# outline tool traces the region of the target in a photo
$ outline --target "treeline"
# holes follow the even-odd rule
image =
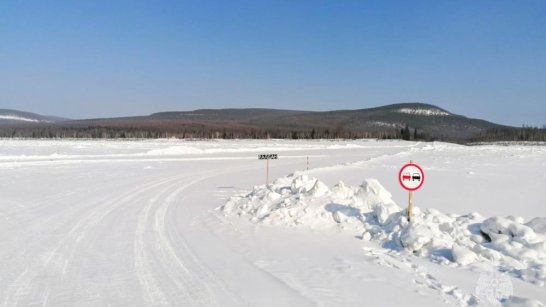
[[[541,128],[529,126],[524,126],[520,128],[512,128],[508,127],[488,130],[469,139],[454,139],[440,133],[432,135],[408,125],[401,129],[392,127],[383,129],[367,130],[347,129],[343,127],[331,128],[311,128],[307,129],[291,128],[259,128],[248,126],[214,127],[207,125],[196,124],[188,125],[153,125],[147,126],[117,125],[91,125],[69,126],[63,125],[50,124],[46,125],[30,125],[14,127],[0,126],[0,138],[29,138],[52,139],[78,138],[95,139],[156,139],[160,138],[201,139],[266,139],[270,138],[281,139],[363,139],[361,138],[416,140],[425,141],[445,141],[461,143],[489,142],[500,141],[523,141],[546,142],[546,127]]]
[[[520,128],[510,128],[492,129],[485,132],[471,139],[470,142],[482,142],[505,141],[510,141],[533,142],[546,142],[546,126],[543,126],[542,128],[531,126],[524,125]]]
[[[283,139],[356,139],[367,138],[390,139],[405,139],[409,140],[420,139],[425,139],[425,135],[414,130],[410,134],[408,128],[400,130],[394,128],[374,131],[348,130],[341,127],[335,128],[289,129],[263,129],[244,127],[220,128],[210,127],[205,125],[197,126],[163,127],[145,127],[119,126],[98,126],[94,125],[77,127],[71,126],[49,125],[45,126],[0,127],[0,138],[30,138],[53,139],[76,138],[101,139],[121,139],[125,138],[140,139],[174,138],[187,139],[191,138],[212,139],[266,139],[270,138]]]

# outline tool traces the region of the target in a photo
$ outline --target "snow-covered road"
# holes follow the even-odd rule
[[[258,153],[279,153],[279,160],[271,161],[270,177],[274,179],[304,169],[309,155],[312,174],[329,184],[342,180],[357,185],[365,178],[378,178],[393,194],[393,199],[403,205],[406,196],[397,185],[396,172],[402,163],[411,159],[419,161],[430,175],[422,192],[416,193],[417,205],[462,214],[477,210],[484,215],[546,216],[546,147],[524,147],[505,148],[498,146],[469,148],[453,145],[404,142],[348,141],[262,141],[186,142],[173,140],[153,141],[16,141],[2,140],[0,154],[0,301],[6,306],[144,306],[160,305],[183,306],[336,306],[343,305],[398,306],[403,305],[436,306],[443,303],[466,304],[480,273],[443,266],[415,257],[409,257],[337,232],[307,231],[257,225],[241,218],[225,216],[217,210],[229,197],[265,182],[265,162],[257,159]],[[516,295],[546,301],[545,287],[513,279]],[[502,177],[506,174],[526,179],[509,190]],[[445,187],[457,183],[465,194]],[[506,169],[494,168],[506,162]]]

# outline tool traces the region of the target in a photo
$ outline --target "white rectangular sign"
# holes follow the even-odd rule
[[[267,159],[267,160],[272,159],[277,159],[278,157],[278,155],[276,154],[260,154],[258,157],[260,160]]]

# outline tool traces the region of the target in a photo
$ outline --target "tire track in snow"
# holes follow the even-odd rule
[[[179,183],[175,183],[163,189],[156,194],[139,213],[138,218],[137,226],[135,234],[134,249],[135,272],[138,280],[143,290],[143,295],[147,305],[172,305],[154,272],[156,272],[154,264],[157,266],[161,262],[153,260],[164,260],[156,256],[152,251],[162,253],[162,247],[160,242],[155,235],[156,229],[149,227],[150,221],[154,207],[161,203],[166,194],[169,194],[171,189],[179,185]],[[177,287],[181,293],[185,293],[185,295],[190,296],[187,289],[190,285],[189,280],[185,288],[184,284],[178,283]],[[184,270],[183,274],[187,275],[192,273],[184,266],[181,266]],[[172,268],[167,268],[166,272],[170,277],[173,273]]]
[[[199,306],[217,306],[216,294],[220,293],[234,302],[239,300],[236,296],[202,264],[184,240],[183,236],[178,236],[177,247],[173,246],[173,240],[169,238],[169,234],[166,225],[167,214],[170,206],[177,201],[179,194],[191,187],[207,179],[227,173],[233,172],[233,170],[223,172],[209,172],[204,175],[169,192],[174,185],[162,190],[160,194],[152,199],[139,215],[134,246],[136,274],[143,290],[146,305],[169,305],[173,303],[160,285],[161,281],[153,273],[158,271],[153,269],[154,264],[160,266],[170,282],[171,291],[175,293],[174,297],[177,303],[181,303]],[[157,244],[156,248],[147,247],[145,242],[153,242]],[[146,233],[153,238],[146,240]],[[150,251],[154,251],[156,255],[149,255]]]
[[[207,179],[248,169],[262,168],[259,166],[252,167],[236,167],[220,172],[201,173],[205,175],[179,187],[181,179],[187,179],[188,175],[179,175],[148,182],[107,201],[85,202],[84,208],[67,212],[59,212],[59,218],[53,216],[54,219],[72,217],[59,230],[64,234],[49,251],[44,249],[49,245],[39,245],[40,249],[34,255],[46,255],[32,262],[10,283],[3,300],[5,306],[50,305],[61,299],[68,299],[71,304],[77,303],[69,292],[63,293],[54,288],[58,281],[62,281],[72,265],[74,257],[80,252],[88,237],[94,234],[105,224],[105,218],[120,210],[139,202],[143,209],[137,208],[137,230],[133,249],[135,258],[139,258],[141,279],[135,281],[142,284],[147,294],[147,305],[158,305],[173,302],[194,305],[218,305],[215,294],[220,294],[229,301],[242,302],[206,265],[201,262],[188,244],[183,235],[170,226],[168,218],[171,206],[177,201],[180,194],[189,188]],[[102,297],[102,292],[89,293],[93,300]],[[149,197],[152,193],[156,195],[146,205],[141,199]],[[161,282],[157,282],[157,276],[169,277]],[[174,289],[186,289],[188,290],[168,292],[174,288],[168,285],[175,285]],[[151,248],[153,243],[158,244],[156,249]],[[39,223],[46,227],[49,223]],[[80,267],[75,267],[75,272],[79,271]],[[75,297],[81,300],[87,297]]]
[[[25,301],[24,305],[28,305],[32,303],[47,302],[51,293],[49,288],[42,290],[34,289],[32,284],[36,278],[45,273],[53,266],[53,269],[61,267],[61,276],[65,272],[73,256],[79,245],[87,234],[107,216],[124,205],[129,203],[144,193],[156,187],[171,181],[175,181],[182,176],[178,175],[166,179],[162,179],[147,183],[138,187],[96,207],[91,205],[94,211],[90,214],[78,219],[76,223],[48,254],[41,264],[36,268],[28,268],[23,271],[8,288],[6,292],[3,306],[17,306],[21,300]],[[34,296],[39,296],[39,298],[31,298]],[[39,288],[39,284],[35,286]]]

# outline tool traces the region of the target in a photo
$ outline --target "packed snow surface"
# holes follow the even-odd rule
[[[362,140],[164,140],[0,140],[0,305],[9,306],[437,306],[483,306],[484,299],[508,306],[537,306],[546,301],[544,270],[544,246],[546,207],[546,147],[535,144],[462,146],[444,143]],[[423,168],[428,180],[414,195],[415,215],[410,224],[404,217],[408,193],[399,186],[397,175],[400,167],[412,159]],[[269,160],[269,185],[266,186],[266,161],[257,159],[259,154],[278,154],[278,160]]]

